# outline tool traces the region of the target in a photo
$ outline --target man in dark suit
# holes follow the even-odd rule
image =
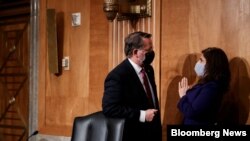
[[[160,117],[159,104],[157,94],[153,68],[150,64],[154,58],[154,54],[151,36],[152,35],[144,32],[135,32],[128,35],[125,40],[125,45],[124,52],[125,50],[126,59],[113,69],[107,76],[105,80],[104,87],[104,93],[102,101],[103,114],[109,117],[121,118],[125,118],[125,124],[123,136],[123,141],[162,141],[162,130]],[[146,74],[141,73],[144,68]],[[143,84],[147,81],[149,85]],[[142,77],[145,76],[145,79]]]

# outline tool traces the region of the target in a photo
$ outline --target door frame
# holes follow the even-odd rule
[[[29,90],[29,121],[28,128],[29,126],[28,135],[31,135],[34,131],[38,130],[38,72],[39,52],[38,54],[39,46],[39,37],[38,39],[39,33],[39,0],[31,0],[31,5],[30,24],[30,49],[30,60],[29,83],[30,81]],[[29,140],[34,141],[36,140],[36,138],[32,138]]]

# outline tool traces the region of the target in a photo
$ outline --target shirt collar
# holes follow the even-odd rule
[[[132,60],[128,58],[129,61],[135,70],[138,75],[141,71],[142,69],[143,68],[132,61]]]

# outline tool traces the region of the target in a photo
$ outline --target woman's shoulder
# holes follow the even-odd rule
[[[218,89],[220,86],[220,85],[218,81],[208,81],[208,82],[201,84],[200,88],[201,87],[207,89],[212,89],[210,90],[214,89]]]
[[[199,83],[195,85],[194,84],[194,88],[202,88],[206,87],[211,88],[217,88],[219,86],[219,82],[215,81],[207,81],[209,82]]]

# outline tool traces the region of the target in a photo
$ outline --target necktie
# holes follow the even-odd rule
[[[143,84],[145,88],[148,100],[152,107],[153,106],[154,106],[152,98],[152,96],[150,88],[148,79],[146,75],[145,69],[143,68],[142,67],[141,74],[141,75],[143,79]]]

